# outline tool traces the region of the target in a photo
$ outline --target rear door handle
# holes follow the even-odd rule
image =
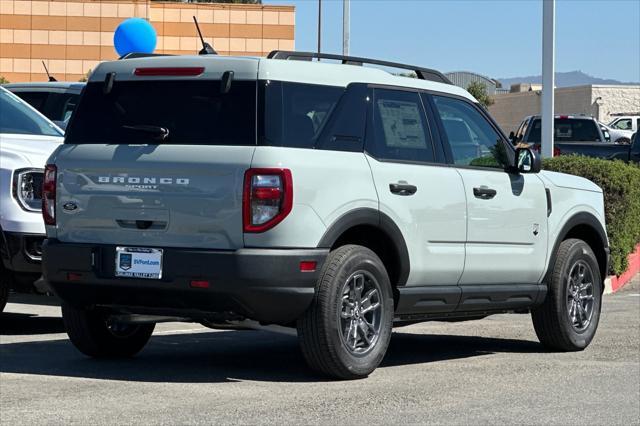
[[[486,186],[482,185],[482,186],[473,188],[473,193],[476,198],[485,199],[491,199],[495,197],[497,193],[497,191]]]
[[[415,194],[417,191],[417,186],[409,184],[405,182],[399,183],[390,183],[389,188],[392,193],[403,196],[407,196]]]

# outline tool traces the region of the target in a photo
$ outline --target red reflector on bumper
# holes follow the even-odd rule
[[[301,261],[300,264],[300,271],[303,272],[313,272],[316,270],[317,262],[315,261]]]
[[[210,284],[209,281],[201,280],[192,280],[190,283],[190,287],[195,288],[209,288]]]
[[[67,273],[67,280],[70,281],[80,281],[82,277],[82,274],[78,273]]]

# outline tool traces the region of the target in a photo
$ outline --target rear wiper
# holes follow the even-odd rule
[[[130,130],[139,131],[152,134],[154,139],[158,139],[164,141],[168,139],[169,135],[169,130],[163,127],[151,125],[124,125],[121,127]]]

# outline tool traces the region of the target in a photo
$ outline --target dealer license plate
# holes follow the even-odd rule
[[[118,277],[125,277],[151,279],[160,279],[162,276],[163,249],[128,247],[116,247],[115,274]]]

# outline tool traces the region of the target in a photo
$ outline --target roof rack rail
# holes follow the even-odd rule
[[[448,84],[453,84],[448,78],[438,71],[431,69],[404,64],[359,57],[347,56],[342,55],[312,52],[301,52],[274,50],[269,53],[267,58],[271,59],[292,60],[301,60],[324,59],[337,60],[344,64],[361,66],[364,64],[370,64],[414,71],[418,79],[427,80]]]
[[[168,54],[162,54],[146,53],[133,52],[123,55],[117,59],[119,60],[130,59],[140,58],[151,57],[174,56],[176,55]]]

